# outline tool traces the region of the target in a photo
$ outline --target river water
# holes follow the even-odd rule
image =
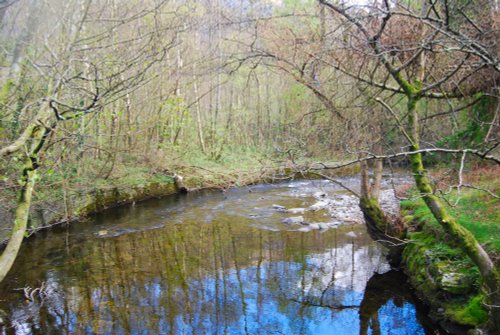
[[[0,288],[0,334],[434,334],[435,330],[424,313],[417,308],[404,276],[390,269],[385,259],[383,249],[369,238],[347,196],[337,186],[325,181],[295,181],[274,185],[263,185],[220,192],[204,192],[144,202],[132,207],[117,208],[98,215],[88,221],[43,232],[25,242],[15,266]],[[347,205],[337,207],[346,220],[335,216],[335,208],[301,212],[325,197],[336,203],[345,201]],[[308,223],[321,223],[322,230],[317,225],[283,224],[284,219],[299,215]],[[280,210],[279,206],[298,209],[293,213]]]

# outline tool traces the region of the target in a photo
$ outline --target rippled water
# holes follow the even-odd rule
[[[225,193],[208,192],[145,202],[132,207],[113,209],[89,221],[42,233],[26,242],[12,271],[0,288],[0,334],[430,334],[433,330],[425,315],[416,309],[404,276],[389,269],[380,246],[370,240],[362,224],[346,224],[332,229],[301,232],[302,225],[286,225],[280,222],[293,214],[280,212],[273,208],[274,203],[290,208],[305,208],[317,201],[312,195],[319,190],[331,195],[341,191],[325,181],[304,181],[231,190]],[[330,223],[332,214],[326,211],[304,213],[305,221]]]

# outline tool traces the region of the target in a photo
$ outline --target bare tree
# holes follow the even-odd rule
[[[407,99],[406,108],[402,114],[406,119],[406,126],[401,124],[401,130],[409,145],[410,166],[418,189],[434,217],[479,268],[490,305],[500,306],[500,275],[489,255],[470,232],[459,224],[449,212],[440,198],[435,194],[423,163],[421,152],[419,103],[424,99],[449,99],[469,96],[475,92],[488,90],[498,79],[498,61],[495,56],[496,33],[486,33],[494,31],[492,18],[499,14],[493,3],[486,1],[479,3],[473,2],[463,5],[456,2],[442,1],[430,2],[424,1],[414,4],[407,5],[385,1],[380,5],[375,4],[368,9],[338,5],[328,1],[319,1],[343,20],[345,41],[344,45],[350,56],[362,61],[361,70],[355,72],[345,67],[341,59],[330,58],[330,65],[361,82],[386,91],[403,95]],[[493,327],[498,330],[500,323],[500,310],[494,306],[491,310]],[[495,143],[486,152],[493,150],[499,143]],[[466,12],[474,12],[475,18],[471,15]]]
[[[78,1],[74,0],[62,6],[57,1],[44,8],[39,8],[37,15],[47,15],[61,18],[55,25],[45,25],[36,30],[37,35],[33,37],[38,46],[42,45],[37,58],[29,58],[27,65],[39,75],[43,83],[43,89],[39,91],[34,101],[26,107],[32,114],[24,128],[14,140],[0,149],[0,157],[6,159],[15,155],[22,158],[24,162],[20,183],[19,197],[10,239],[0,258],[0,282],[4,278],[14,261],[26,231],[31,200],[37,177],[37,170],[43,162],[42,153],[62,122],[78,119],[103,110],[104,106],[125,96],[150,80],[150,70],[154,64],[161,60],[172,43],[158,37],[169,28],[159,25],[158,21],[146,29],[139,29],[134,33],[122,34],[115,38],[115,32],[125,29],[144,19],[150,20],[156,18],[165,1],[158,2],[135,8],[122,7],[122,11],[114,17],[102,7],[104,3],[98,4],[87,1]]]

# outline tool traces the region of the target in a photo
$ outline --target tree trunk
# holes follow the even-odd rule
[[[52,129],[43,129],[42,126],[38,125],[34,127],[30,137],[32,140],[31,149],[28,155],[21,179],[22,183],[16,210],[14,224],[8,244],[0,257],[0,282],[2,282],[11,268],[17,256],[26,232],[34,185],[36,180],[36,170],[38,166],[38,154],[44,143],[46,137]]]
[[[26,231],[34,184],[35,184],[36,171],[31,171],[27,170],[23,178],[23,183],[15,214],[14,226],[8,243],[0,258],[0,282],[2,282],[11,268],[16,258],[24,237]]]
[[[361,165],[361,180],[360,201],[359,205],[364,217],[368,233],[372,239],[380,243],[389,249],[389,253],[388,258],[391,265],[398,266],[401,261],[401,256],[404,246],[401,239],[404,238],[405,232],[404,230],[398,231],[388,219],[381,208],[378,198],[373,196],[369,182],[368,165],[366,161],[360,163]]]
[[[381,159],[377,159],[374,161],[373,178],[373,182],[371,188],[371,196],[379,200],[383,171],[383,160]],[[374,144],[373,149],[376,155],[382,154],[382,147],[381,145],[378,141]],[[380,128],[379,130],[378,128],[379,132],[380,134]]]
[[[444,204],[434,193],[430,181],[427,176],[424,168],[421,153],[410,155],[411,170],[413,174],[417,188],[422,196],[424,201],[436,220],[453,239],[457,246],[465,252],[479,269],[483,282],[483,286],[486,292],[488,305],[494,306],[490,310],[491,316],[490,320],[496,330],[500,329],[500,294],[500,275],[490,257],[476,239],[472,233],[458,223],[448,212]],[[411,151],[419,151],[418,122],[418,117],[417,108],[418,98],[408,96],[408,113],[413,143],[411,147]]]
[[[200,106],[200,99],[198,91],[196,72],[195,63],[193,65],[193,85],[195,97],[195,110],[196,116],[197,132],[198,138],[203,155],[204,154],[206,154],[206,148],[205,144],[202,124]]]

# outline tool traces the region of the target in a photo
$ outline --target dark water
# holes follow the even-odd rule
[[[132,207],[111,210],[86,223],[77,224],[40,234],[26,242],[10,275],[0,287],[0,334],[433,334],[426,316],[416,308],[404,276],[389,269],[381,248],[369,239],[362,224],[346,225],[324,231],[299,232],[297,226],[285,226],[280,220],[291,215],[273,210],[272,203],[289,207],[307,207],[316,201],[311,194],[319,189],[334,192],[336,188],[323,182],[295,182],[286,184],[235,190],[224,193],[208,193],[150,201]],[[308,221],[328,222],[330,216],[324,211],[304,214]]]

